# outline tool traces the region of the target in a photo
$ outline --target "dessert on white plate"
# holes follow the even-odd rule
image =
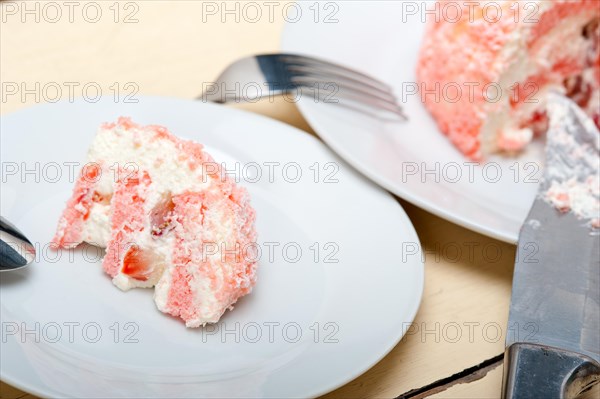
[[[207,323],[214,323],[242,296],[251,292],[256,280],[255,231],[254,224],[255,216],[247,191],[229,178],[198,143],[179,139],[160,126],[141,126],[121,117],[116,123],[102,125],[89,150],[87,160],[61,218],[53,242],[54,247],[71,248],[83,242],[107,248],[102,267],[122,291],[137,287],[155,287],[154,301],[160,311],[182,318],[188,327],[198,327]]]
[[[550,90],[558,91],[570,97],[600,126],[600,7],[597,0],[541,0],[522,2],[509,1],[453,2],[442,0],[437,4],[442,7],[451,3],[462,8],[458,21],[451,16],[429,20],[419,56],[417,74],[421,89],[439,91],[457,84],[463,91],[456,101],[425,94],[421,97],[441,130],[461,152],[472,159],[479,160],[495,152],[515,153],[522,150],[533,138],[547,131],[546,97]]]

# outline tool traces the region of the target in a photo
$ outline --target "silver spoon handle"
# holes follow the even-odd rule
[[[27,238],[12,224],[0,215],[0,271],[14,270],[25,266],[30,263],[35,259],[35,248]]]

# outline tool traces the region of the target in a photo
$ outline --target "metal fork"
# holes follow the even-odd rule
[[[307,93],[317,102],[337,104],[378,116],[382,116],[379,111],[383,111],[403,120],[407,119],[390,86],[368,75],[341,65],[311,57],[293,54],[267,54],[243,58],[229,65],[214,82],[203,83],[203,92],[198,100],[222,103],[247,101],[254,102],[261,98],[282,94],[292,101],[296,101]]]

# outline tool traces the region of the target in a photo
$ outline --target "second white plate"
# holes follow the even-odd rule
[[[423,21],[426,2],[378,1],[344,1],[317,5],[300,2],[303,18],[286,25],[282,40],[282,51],[317,56],[337,62],[370,74],[390,84],[399,98],[409,118],[408,123],[387,123],[343,107],[314,101],[306,95],[298,101],[301,112],[323,140],[343,158],[365,175],[395,194],[431,212],[465,227],[504,241],[516,243],[519,230],[531,206],[541,174],[542,146],[538,142],[517,158],[492,157],[486,164],[475,165],[458,152],[442,134],[424,107],[419,94],[415,94],[416,85],[415,70],[424,27]],[[318,6],[321,12],[316,14]]]

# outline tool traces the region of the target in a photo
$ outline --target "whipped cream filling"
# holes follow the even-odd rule
[[[101,247],[106,247],[110,237],[110,205],[94,204],[90,210],[88,221],[83,224],[82,233],[82,240],[90,244]]]

